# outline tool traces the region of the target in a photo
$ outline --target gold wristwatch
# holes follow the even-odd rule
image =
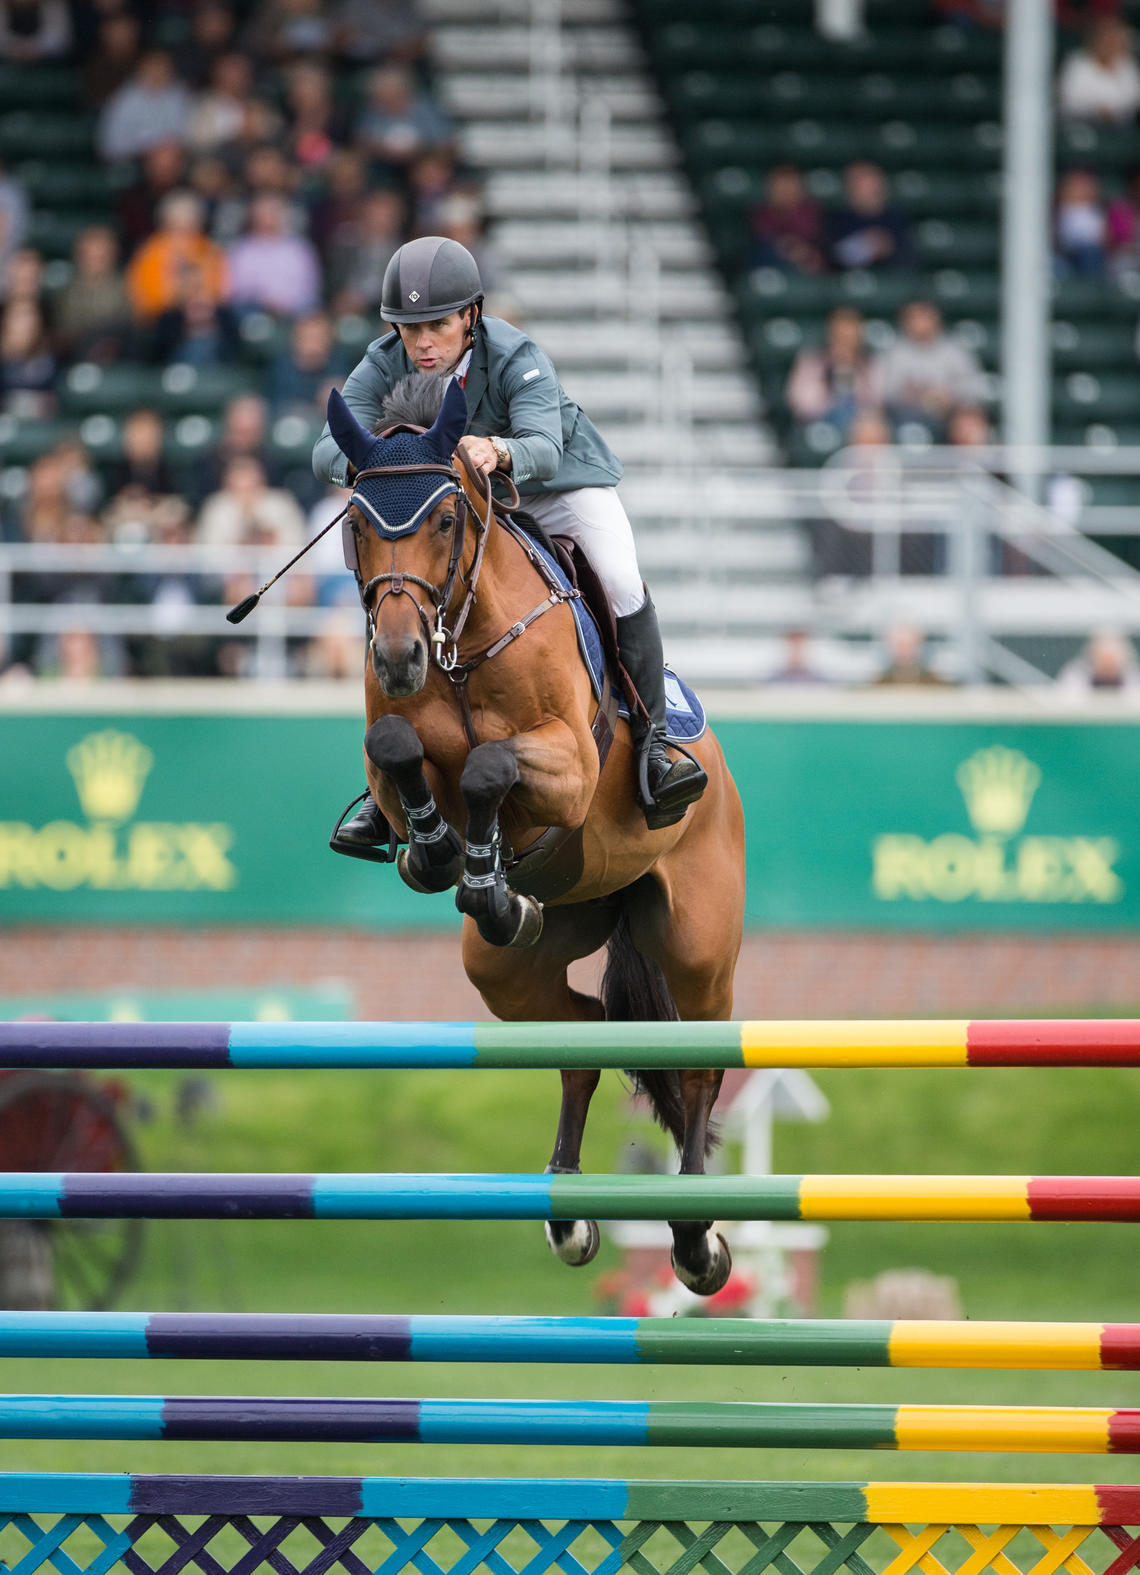
[[[489,440],[496,453],[498,462],[497,469],[508,474],[512,466],[512,458],[511,453],[505,442],[499,436],[490,436]]]

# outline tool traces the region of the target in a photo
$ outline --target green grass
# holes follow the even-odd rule
[[[558,1116],[558,1079],[538,1073],[265,1073],[220,1073],[206,1085],[212,1100],[187,1130],[174,1124],[175,1075],[146,1072],[131,1080],[154,1117],[137,1130],[148,1168],[179,1170],[541,1170]],[[175,1221],[150,1224],[144,1269],[123,1300],[128,1307],[305,1310],[583,1312],[594,1310],[593,1281],[617,1256],[607,1242],[593,1270],[573,1272],[551,1259],[538,1226],[525,1224]],[[391,1394],[1089,1405],[1140,1405],[1140,1374],[742,1369],[375,1366],[320,1364],[13,1362],[0,1363],[0,1388],[25,1392]],[[789,1171],[1132,1172],[1140,1086],[1131,1072],[865,1072],[821,1073],[833,1114],[821,1127],[777,1127],[776,1167]],[[1134,1481],[1129,1458],[848,1452],[102,1443],[33,1441],[0,1445],[0,1469],[786,1478],[903,1478]],[[1140,1281],[1135,1229],[1127,1226],[834,1225],[824,1257],[820,1312],[837,1312],[845,1283],[905,1264],[955,1276],[968,1317],[1135,1318]],[[605,1075],[591,1115],[583,1168],[616,1170],[649,1133],[629,1116],[620,1078]]]

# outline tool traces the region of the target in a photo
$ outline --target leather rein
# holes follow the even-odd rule
[[[470,506],[464,480],[453,466],[442,463],[367,467],[356,474],[353,485],[372,478],[432,474],[448,478],[460,488],[457,511],[445,580],[441,587],[417,575],[392,571],[376,575],[364,584],[358,568],[355,577],[371,634],[375,633],[380,608],[388,596],[407,595],[413,600],[437,667],[447,676],[456,697],[470,748],[479,744],[466,688],[470,673],[521,637],[535,621],[554,606],[580,598],[579,589],[563,587],[544,561],[518,534],[512,533],[547,586],[548,596],[491,643],[467,658],[460,659],[459,643],[474,605],[487,542],[495,517],[490,480],[483,472],[476,473],[481,493],[478,510]],[[469,516],[474,520],[475,549],[470,568],[465,574],[462,569]],[[519,493],[510,478],[502,477],[510,491],[505,507],[508,514],[520,505]],[[460,584],[465,587],[459,609],[449,627],[448,614]],[[431,614],[425,604],[408,586],[416,586],[430,597]],[[415,427],[395,427],[383,435],[403,431],[418,432]]]

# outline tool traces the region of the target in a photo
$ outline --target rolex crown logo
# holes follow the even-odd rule
[[[138,805],[146,778],[153,764],[153,752],[131,735],[111,729],[89,734],[68,751],[65,763],[73,776],[83,813],[91,820],[125,821],[133,815]]]
[[[1004,838],[1016,835],[1024,825],[1034,795],[1041,780],[1041,772],[1034,763],[1018,751],[998,744],[977,751],[957,768],[956,779],[965,799],[969,818],[977,832]]]

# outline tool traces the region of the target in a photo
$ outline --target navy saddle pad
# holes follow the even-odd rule
[[[707,725],[706,713],[702,703],[691,687],[666,666],[665,673],[667,736],[670,742],[688,744],[704,735]],[[600,697],[605,676],[605,666],[602,640],[595,621],[583,599],[578,598],[570,602],[575,619],[581,654],[590,674],[595,694]],[[569,582],[561,566],[548,552],[542,542],[528,534],[527,540],[548,566],[563,588],[570,589]],[[630,715],[624,697],[620,703],[619,714],[628,721]]]

